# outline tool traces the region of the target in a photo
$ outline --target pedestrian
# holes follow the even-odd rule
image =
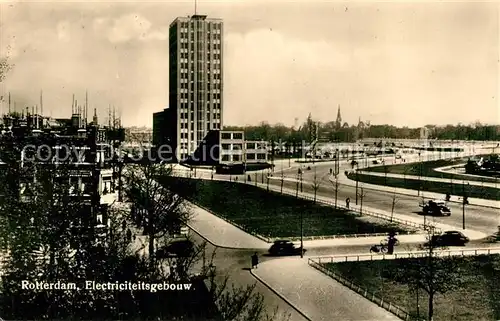
[[[128,229],[126,235],[127,241],[130,243],[132,240],[132,233],[130,229]]]
[[[256,252],[255,251],[254,256],[253,254],[251,258],[252,264],[252,269],[257,268],[258,266],[258,256]]]
[[[350,198],[346,198],[346,208],[349,209],[350,202]]]

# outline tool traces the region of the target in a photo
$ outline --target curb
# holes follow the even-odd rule
[[[250,273],[255,279],[256,279],[264,285],[276,295],[284,301],[304,318],[309,321],[314,321],[310,318],[303,312],[293,304],[283,295],[276,290],[265,281],[254,273],[252,269],[251,268]]]

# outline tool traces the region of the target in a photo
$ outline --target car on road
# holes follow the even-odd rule
[[[183,239],[181,240],[177,240],[170,243],[158,249],[156,253],[157,258],[163,258],[184,257],[190,257],[194,252],[194,246],[193,242],[187,239]]]
[[[424,215],[450,216],[451,214],[451,210],[446,204],[444,201],[433,200],[429,200],[428,202],[421,205]]]
[[[273,256],[281,256],[300,255],[301,253],[301,249],[300,247],[296,247],[294,243],[288,240],[276,240],[273,244],[268,251],[269,254]],[[302,253],[304,253],[307,251],[304,249],[302,249]]]
[[[430,241],[425,244],[428,246],[432,245],[435,246],[463,246],[471,240],[462,233],[458,231],[447,231],[439,235],[433,235]]]

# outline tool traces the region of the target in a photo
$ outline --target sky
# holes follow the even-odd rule
[[[361,119],[370,123],[415,127],[431,124],[482,123],[500,124],[500,58],[499,51],[500,37],[499,2],[403,1],[382,2],[295,0],[198,0],[197,13],[224,20],[223,65],[224,69],[223,120],[225,125],[253,125],[263,121],[288,125],[304,121],[310,112],[314,120],[325,122],[335,120],[339,104],[343,120],[351,124]],[[109,105],[114,105],[125,126],[152,126],[152,114],[168,106],[168,26],[176,17],[194,15],[194,1],[154,1],[147,2],[103,1],[77,2],[73,1],[11,2],[0,0],[0,57],[8,56],[13,67],[0,87],[0,94],[3,98],[2,111],[6,111],[8,91],[17,108],[39,104],[40,91],[43,90],[44,114],[56,117],[70,117],[73,93],[80,104],[84,104],[86,89],[89,97],[89,115],[96,107],[101,121],[106,123]]]

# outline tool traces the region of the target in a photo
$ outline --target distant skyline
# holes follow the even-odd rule
[[[347,2],[260,0],[207,1],[199,0],[197,6],[197,13],[224,20],[224,124],[229,125],[256,125],[262,121],[292,125],[296,117],[303,123],[310,111],[315,121],[334,121],[340,103],[343,121],[356,124],[359,117],[372,123],[414,127],[430,124],[483,123],[500,124],[500,57],[499,53],[500,35],[499,2],[491,2]],[[50,2],[8,2],[0,0],[0,56],[9,56],[9,62],[15,65],[0,87],[0,94],[4,99],[1,112],[6,112],[8,91],[18,107],[39,104],[40,89],[44,94],[44,113],[56,117],[69,117],[73,92],[80,104],[84,104],[86,89],[89,94],[89,118],[93,113],[94,107],[98,108],[100,121],[105,123],[109,103],[121,111],[123,125],[152,127],[152,114],[168,106],[168,26],[176,17],[194,15],[194,1],[119,2],[115,1],[80,3],[66,1]]]

